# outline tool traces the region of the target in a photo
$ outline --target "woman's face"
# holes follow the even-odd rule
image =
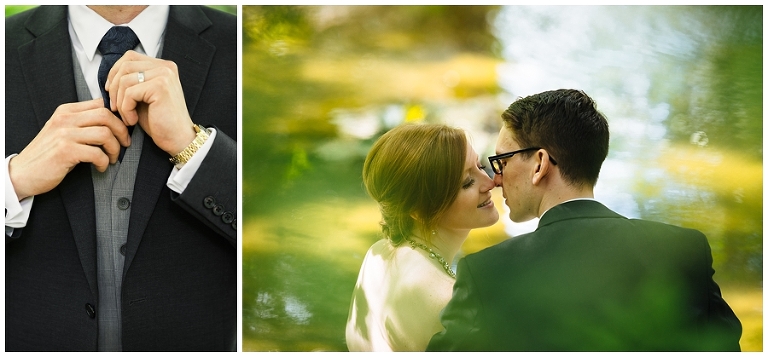
[[[496,185],[483,169],[478,160],[478,156],[470,145],[467,145],[467,152],[461,184],[457,197],[447,210],[441,219],[439,225],[442,228],[456,230],[468,230],[492,225],[498,221],[499,215],[493,204],[491,191]]]

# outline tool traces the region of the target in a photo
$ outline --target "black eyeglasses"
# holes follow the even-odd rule
[[[503,168],[504,166],[501,160],[513,157],[516,154],[527,151],[533,150],[537,150],[542,149],[539,147],[531,147],[514,151],[493,156],[488,157],[491,166],[494,173],[500,175],[502,174]],[[549,155],[549,159],[555,166],[558,163]]]

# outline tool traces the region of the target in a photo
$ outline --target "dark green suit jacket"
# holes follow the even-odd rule
[[[459,262],[453,297],[440,316],[444,331],[434,336],[427,348],[431,351],[654,351],[739,350],[741,324],[722,297],[718,286],[713,279],[712,256],[706,237],[699,231],[653,222],[626,218],[591,200],[577,200],[558,205],[544,214],[534,232],[516,237],[466,257]]]

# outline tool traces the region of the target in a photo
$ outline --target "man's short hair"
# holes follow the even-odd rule
[[[568,182],[577,186],[588,184],[595,187],[601,166],[608,153],[609,139],[608,123],[604,115],[597,110],[595,102],[583,91],[571,89],[558,89],[516,99],[502,115],[504,125],[513,132],[514,138],[522,148],[533,147],[542,147],[555,159],[563,177]],[[529,157],[534,152],[521,153]]]

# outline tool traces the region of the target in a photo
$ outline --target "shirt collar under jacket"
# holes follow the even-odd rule
[[[574,201],[581,200],[598,201],[593,198],[584,197],[580,198],[576,198],[567,200],[560,203],[546,210],[539,218],[543,217],[547,212],[556,206],[569,202]]]
[[[69,21],[76,35],[72,40],[74,46],[82,48],[89,61],[92,61],[96,54],[98,45],[101,39],[114,24],[106,20],[85,5],[68,5],[68,12]],[[130,27],[140,40],[140,46],[145,54],[152,57],[157,57],[168,18],[169,10],[169,5],[150,5],[128,24],[120,24]]]

